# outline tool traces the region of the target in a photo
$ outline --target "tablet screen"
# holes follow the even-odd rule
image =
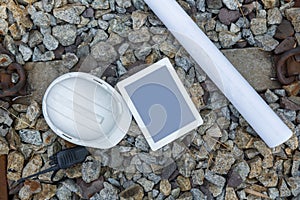
[[[152,150],[156,150],[182,136],[193,129],[202,124],[202,120],[199,114],[170,62],[168,59],[164,59],[154,64],[126,79],[118,83],[117,87],[118,87],[127,104],[144,135]]]

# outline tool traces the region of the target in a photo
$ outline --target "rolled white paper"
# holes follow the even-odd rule
[[[175,0],[144,0],[186,50],[200,66],[234,106],[235,106],[240,113],[265,142],[271,148],[279,145],[286,141],[292,136],[292,132],[273,111],[242,76],[216,47],[179,5]]]

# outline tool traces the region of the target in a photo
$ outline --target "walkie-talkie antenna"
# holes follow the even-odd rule
[[[86,149],[86,148],[81,146],[77,146],[77,147],[66,149],[59,152],[50,157],[51,163],[50,161],[50,165],[54,165],[49,168],[39,172],[26,177],[24,177],[20,179],[13,184],[13,186],[15,186],[23,182],[27,179],[39,176],[40,175],[49,172],[54,171],[54,172],[51,177],[51,181],[53,181],[53,179],[57,172],[61,169],[65,169],[70,167],[78,163],[80,163],[84,161],[86,157],[89,153]]]
[[[54,166],[49,168],[34,174],[28,176],[20,179],[14,184],[17,185],[23,182],[28,179],[39,176],[39,175],[49,172],[54,171],[54,172],[60,169],[58,166]]]

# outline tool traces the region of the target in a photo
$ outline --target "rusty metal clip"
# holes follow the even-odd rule
[[[6,97],[17,96],[24,87],[26,83],[26,78],[25,71],[22,66],[16,63],[12,63],[5,69],[1,71],[0,72],[0,98]],[[18,76],[18,80],[15,84],[13,81],[13,75],[15,72]]]
[[[278,80],[283,84],[286,85],[291,83],[297,80],[300,73],[300,47],[296,47],[298,48],[295,48],[285,52],[286,53],[281,54],[276,63],[277,75]]]
[[[8,200],[8,191],[6,174],[6,170],[7,156],[5,155],[1,155],[0,158],[0,200]]]
[[[9,66],[0,68],[0,98],[11,97],[17,96],[20,95],[24,95],[25,93],[26,76],[24,68],[19,64],[15,62],[14,56],[0,44],[0,54],[5,54],[11,58],[12,62]],[[13,81],[13,76],[17,75],[17,81]]]

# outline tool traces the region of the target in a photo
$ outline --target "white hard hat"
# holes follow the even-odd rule
[[[86,73],[78,72],[73,72],[62,75],[53,81],[48,88],[43,99],[43,113],[46,121],[52,130],[57,134],[66,140],[72,143],[89,147],[104,149],[110,148],[116,145],[124,137],[128,130],[132,119],[132,115],[123,99],[117,91],[106,82],[96,77]]]

